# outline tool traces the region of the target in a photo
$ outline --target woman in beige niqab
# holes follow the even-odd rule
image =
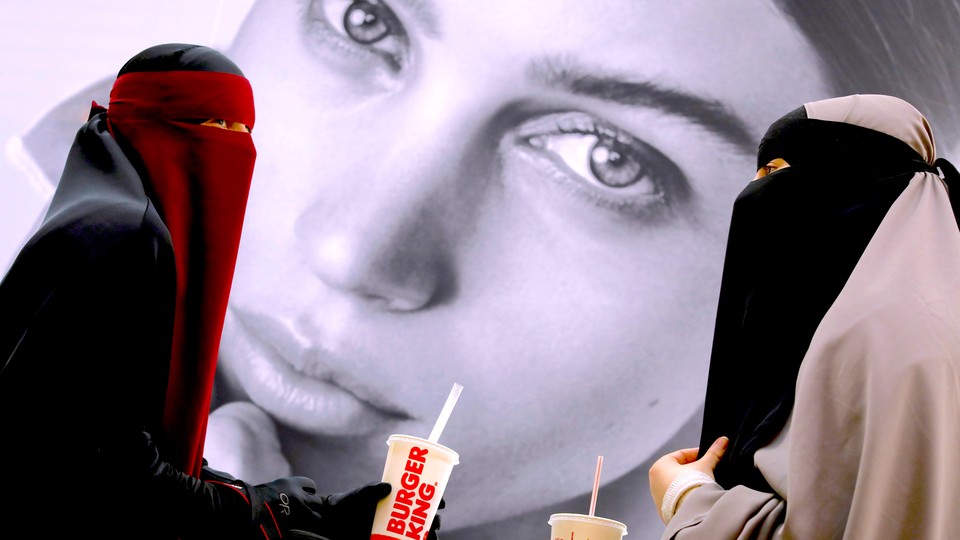
[[[675,478],[664,493],[652,488],[667,525],[663,538],[678,539],[960,539],[960,230],[957,222],[959,174],[947,160],[936,158],[934,139],[925,117],[910,104],[889,95],[850,95],[806,104],[773,123],[759,146],[757,178],[744,189],[734,205],[719,304],[699,453],[679,451],[664,457],[651,469],[651,477]],[[729,439],[718,465],[707,451],[720,436]]]

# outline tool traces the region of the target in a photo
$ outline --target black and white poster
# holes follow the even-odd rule
[[[957,155],[960,10],[952,1],[766,0],[271,0],[4,2],[1,19],[0,106],[0,263],[5,269],[41,215],[59,176],[68,147],[94,100],[106,106],[111,82],[125,60],[151,44],[191,42],[217,47],[235,60],[253,84],[257,111],[253,136],[258,155],[223,338],[205,453],[212,466],[255,482],[290,474],[309,476],[326,492],[342,491],[380,479],[390,433],[428,436],[454,382],[464,389],[440,440],[461,456],[443,498],[441,539],[548,538],[550,513],[588,511],[598,455],[604,460],[596,514],[626,523],[630,538],[657,538],[662,528],[646,482],[649,464],[666,452],[697,444],[726,236],[733,199],[756,172],[756,145],[769,123],[805,102],[851,93],[888,93],[910,100],[932,121],[940,155]]]

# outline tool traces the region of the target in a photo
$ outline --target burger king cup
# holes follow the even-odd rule
[[[459,455],[449,448],[418,437],[394,434],[389,437],[387,443],[389,447],[382,481],[389,482],[393,487],[390,494],[378,503],[372,529],[371,540],[422,540],[426,538],[454,466],[459,463]]]
[[[571,513],[559,513],[551,515],[548,523],[551,527],[551,540],[621,540],[627,533],[626,525],[614,520],[590,515]]]
[[[445,406],[429,438],[425,439],[411,435],[393,434],[387,440],[388,450],[382,480],[392,485],[391,493],[377,504],[370,540],[425,540],[429,532],[454,466],[459,463],[459,454],[437,441],[463,386],[455,383]]]
[[[603,461],[603,456],[598,456],[594,479],[592,495],[588,514],[570,513],[555,513],[550,516],[548,523],[551,527],[551,540],[620,540],[627,535],[627,529],[625,524],[614,520],[595,516],[595,511]]]

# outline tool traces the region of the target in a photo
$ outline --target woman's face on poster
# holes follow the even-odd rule
[[[604,480],[612,480],[646,461],[698,409],[704,390],[729,213],[735,196],[755,173],[755,149],[763,128],[784,112],[827,93],[812,50],[766,0],[681,0],[665,3],[630,0],[403,0],[367,3],[342,0],[257,2],[231,53],[254,85],[258,114],[255,135],[258,157],[222,349],[222,365],[231,382],[282,424],[283,447],[295,470],[335,490],[379,479],[389,433],[428,436],[454,381],[465,388],[440,441],[461,453],[449,490],[448,522],[466,525],[531,510],[589,491],[595,456],[604,455]]]

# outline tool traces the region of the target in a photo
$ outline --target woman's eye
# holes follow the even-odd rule
[[[549,115],[535,120],[521,130],[523,142],[546,157],[575,182],[576,191],[601,205],[627,212],[647,214],[655,208],[682,201],[688,191],[688,185],[682,173],[674,163],[656,149],[614,126],[600,122],[585,113],[572,112]]]
[[[639,184],[638,189],[647,194],[655,194],[659,188],[648,167],[631,145],[613,136],[601,133],[585,133],[573,132],[534,136],[528,140],[531,145],[548,151],[556,155],[571,169],[580,176],[605,188],[620,189]]]
[[[222,119],[208,119],[204,121],[198,123],[203,126],[214,127],[222,129],[229,129],[229,125],[228,122]]]
[[[392,69],[400,70],[407,62],[408,40],[404,27],[393,10],[383,0],[311,0],[305,18],[311,38],[317,40],[334,54],[346,53],[364,58],[384,60]]]
[[[347,9],[343,17],[343,26],[348,36],[358,42],[365,45],[375,43],[390,35],[390,27],[381,13],[381,6],[367,1],[354,1]]]
[[[765,165],[759,168],[755,177],[754,180],[758,180],[784,168],[786,168],[790,166],[788,162],[781,158],[776,158]]]

